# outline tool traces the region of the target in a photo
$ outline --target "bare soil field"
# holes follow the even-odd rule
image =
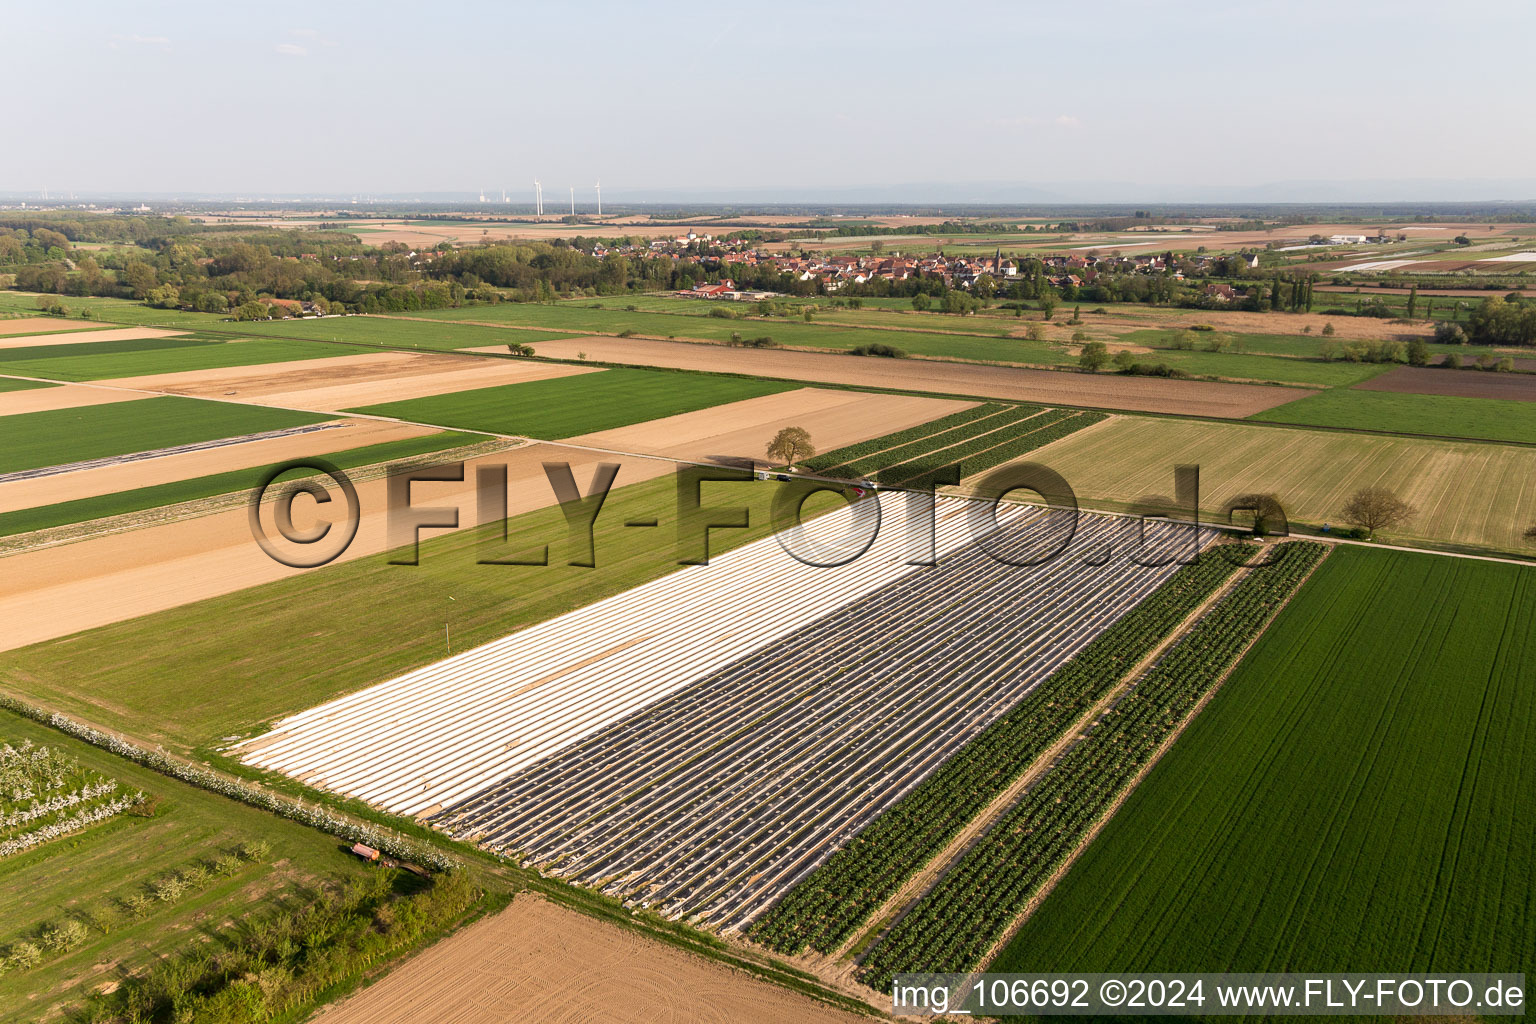
[[[289,568],[269,558],[254,542],[244,507],[185,521],[165,523],[54,547],[19,552],[0,558],[0,620],[7,625],[0,637],[0,651],[224,594],[307,571]],[[423,482],[413,486],[413,502],[421,506],[459,506],[461,524],[475,522],[476,465],[506,463],[510,485],[509,516],[555,503],[541,464],[545,460],[569,461],[578,480],[589,480],[596,461],[620,462],[618,487],[672,472],[674,463],[638,457],[624,458],[567,448],[532,445],[466,462],[464,482]],[[356,537],[338,562],[387,550],[385,478],[357,483],[361,517]],[[305,531],[321,520],[334,521],[344,514],[344,503],[336,499],[319,509],[309,498],[294,502],[294,526]],[[262,517],[268,533],[276,538],[269,506]]]
[[[1154,329],[1175,330],[1198,324],[1207,324],[1220,331],[1255,334],[1304,335],[1309,327],[1311,336],[1320,337],[1324,325],[1333,324],[1336,338],[1355,340],[1406,340],[1416,337],[1430,337],[1434,331],[1430,324],[1395,324],[1379,318],[1348,316],[1328,316],[1319,312],[1305,313],[1253,312],[1229,310],[1159,309],[1148,307],[1118,307],[1103,315],[1084,313],[1082,328],[1095,336],[1102,334],[1118,335],[1138,330]],[[1027,327],[1010,333],[1021,338]],[[1063,328],[1060,333],[1065,337],[1072,328]]]
[[[1376,235],[1380,229],[1390,234],[1405,233],[1413,241],[1429,242],[1448,241],[1462,233],[1506,235],[1528,232],[1525,225],[1502,225],[1491,230],[1487,224],[1468,223],[1456,224],[1344,224],[1334,223],[1279,226],[1265,230],[1243,231],[1217,231],[1203,224],[1156,225],[1145,231],[1075,233],[1061,238],[1050,233],[1009,235],[1002,247],[1055,252],[1096,250],[1105,256],[1120,250],[1128,253],[1160,249],[1189,250],[1201,244],[1214,251],[1261,248],[1272,242],[1280,246],[1305,245],[1311,235]],[[904,247],[927,252],[943,244],[962,245],[987,236],[958,234],[947,236],[933,235],[903,242]],[[820,249],[867,249],[871,239],[865,237],[827,239]],[[926,221],[894,219],[889,226],[918,225]],[[1311,250],[1300,250],[1283,254],[1303,259]],[[1378,247],[1362,245],[1360,252],[1368,254]],[[770,249],[784,250],[788,243],[768,245]]]
[[[779,429],[790,425],[805,428],[819,451],[828,451],[945,416],[975,404],[939,399],[806,388],[742,401],[568,439],[572,443],[641,454],[654,454],[692,461],[733,463],[743,458],[768,461],[764,451]]]
[[[472,244],[484,241],[545,240],[583,235],[621,234],[647,238],[669,238],[687,234],[688,226],[661,226],[645,223],[610,224],[607,220],[577,225],[565,224],[553,216],[542,223],[482,221],[473,221],[412,224],[399,221],[343,221],[336,230],[363,229],[355,234],[366,245],[376,246],[395,241],[408,246],[431,246],[446,240],[458,244]],[[731,229],[700,224],[693,228],[700,234],[723,234]],[[578,195],[578,204],[586,205],[592,197]]]
[[[430,428],[372,420],[346,420],[341,427],[303,434],[259,440],[202,451],[186,452],[138,462],[75,471],[46,477],[0,483],[0,509],[12,511],[112,493],[255,466],[438,433]]]
[[[49,317],[22,317],[13,319],[0,319],[0,336],[19,334],[37,334],[41,332],[68,332],[85,330],[98,326],[88,322],[70,321]]]
[[[1519,291],[1527,295],[1536,294],[1536,286],[1527,286],[1519,289],[1445,288],[1420,288],[1417,293],[1422,297],[1472,297],[1483,298],[1506,295],[1511,291]],[[1375,294],[1384,294],[1407,295],[1413,289],[1405,287],[1390,287],[1331,285],[1317,284],[1314,289],[1319,292],[1328,292],[1358,294],[1363,298]]]
[[[146,398],[151,396],[126,390],[118,390],[74,384],[63,385],[0,393],[0,417],[26,413],[113,403]]]
[[[110,385],[186,396],[223,398],[263,405],[330,411],[379,403],[582,373],[591,369],[500,359],[479,359],[445,353],[368,353],[364,354],[235,368],[223,368],[102,381]]]
[[[746,974],[659,943],[627,929],[600,922],[532,895],[519,895],[507,909],[441,941],[369,987],[316,1016],[316,1024],[502,1024],[511,1020],[557,1024],[668,1022],[735,1024],[853,1024],[866,1018],[838,1010]]]
[[[1454,371],[1438,368],[1402,366],[1354,386],[1356,390],[1528,401],[1536,401],[1536,375],[1524,374],[1494,373],[1468,369]]]
[[[1231,418],[1241,418],[1317,392],[1294,388],[1102,375],[911,359],[892,359],[785,350],[735,349],[716,345],[598,337],[539,342],[535,348],[540,356],[574,360],[582,350],[593,360],[842,384],[1017,400],[1047,404]]]
[[[76,331],[62,335],[41,335],[19,336],[5,331],[6,336],[0,338],[0,349],[20,348],[47,345],[48,346],[148,339],[183,335],[187,332],[147,327],[128,327],[123,328],[87,331]]]

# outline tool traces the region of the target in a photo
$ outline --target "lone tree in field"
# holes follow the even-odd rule
[[[766,448],[766,453],[768,457],[784,464],[793,469],[796,462],[815,456],[816,451],[808,432],[800,427],[787,427],[780,430]]]
[[[1529,526],[1524,533],[1524,539],[1529,543],[1536,546],[1536,525]]]
[[[1083,344],[1079,358],[1079,367],[1083,372],[1094,373],[1104,368],[1110,361],[1106,344],[1098,341],[1090,341]]]
[[[1342,515],[1347,522],[1367,530],[1369,539],[1373,539],[1375,529],[1387,529],[1406,521],[1417,514],[1417,509],[1400,499],[1390,490],[1378,487],[1367,487],[1356,491],[1343,508]]]
[[[1253,517],[1252,531],[1254,536],[1264,537],[1273,534],[1285,535],[1288,531],[1288,518],[1278,496],[1272,493],[1250,493],[1235,497],[1227,503],[1226,509],[1229,518],[1240,511],[1249,514]]]

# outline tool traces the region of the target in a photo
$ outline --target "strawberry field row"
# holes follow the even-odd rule
[[[825,953],[835,949],[991,800],[1013,783],[1028,765],[1235,571],[1229,560],[1209,553],[1185,567],[1091,643],[892,808],[869,825],[762,917],[752,930],[753,938],[779,951],[793,954],[808,945]]]
[[[1321,544],[1299,542],[1282,545],[1275,565],[1249,573],[1161,659],[1095,726],[1088,736],[1065,754],[892,929],[868,956],[859,975],[865,983],[882,990],[896,973],[911,971],[963,972],[973,968],[1122,793],[1202,696],[1214,687],[1326,550]]]

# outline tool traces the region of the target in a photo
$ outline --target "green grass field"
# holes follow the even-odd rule
[[[219,315],[152,308],[134,300],[97,297],[54,296],[47,297],[62,303],[68,311],[68,321],[78,322],[83,311],[89,310],[95,319],[113,324],[191,328],[217,325],[224,318]],[[36,293],[0,290],[0,311],[23,312],[34,314],[38,312]]]
[[[568,566],[565,519],[556,505],[509,519],[507,546],[486,551],[486,531],[467,529],[422,541],[419,566],[390,565],[384,554],[328,566],[265,585],[9,652],[0,661],[0,690],[170,747],[195,747],[443,658],[445,625],[451,630],[453,651],[465,650],[678,569],[676,485],[671,476],[613,489],[594,527],[596,569]],[[754,481],[706,484],[701,491],[705,504],[749,507],[751,528],[712,530],[710,551],[717,553],[772,532],[769,508],[779,483]],[[521,556],[548,543],[550,566],[480,565],[480,558]],[[831,497],[807,502],[807,516],[843,503]],[[629,529],[625,521],[656,516],[659,530]]]
[[[793,389],[801,385],[703,374],[620,368],[592,373],[447,394],[365,407],[354,411],[458,428],[519,435],[549,440],[565,438]]]
[[[0,514],[0,536],[7,536],[157,508],[218,495],[250,490],[256,487],[262,475],[278,463],[237,470]],[[343,470],[426,454],[482,440],[481,436],[456,432],[445,432],[329,453],[323,458]],[[299,474],[287,474],[282,479],[296,479]]]
[[[1336,551],[1266,633],[1224,687],[989,968],[1001,971],[1478,971],[1536,972],[1536,919],[1529,900],[1536,861],[1536,792],[1530,759],[1536,727],[1536,574],[1519,567],[1394,552],[1348,549]]]
[[[1199,465],[1202,511],[1207,520],[1217,521],[1226,502],[1242,494],[1275,493],[1293,521],[1319,526],[1326,522],[1341,524],[1340,514],[1351,493],[1364,486],[1386,486],[1420,511],[1414,519],[1381,535],[1392,543],[1406,540],[1536,553],[1521,535],[1536,518],[1530,482],[1536,478],[1536,449],[1253,425],[1163,420],[1149,417],[1117,416],[1037,451],[1031,457],[1065,476],[1080,500],[1094,506],[1124,511],[1142,495],[1171,493],[1175,465]]]
[[[240,339],[160,338],[124,341],[45,346],[0,350],[0,372],[68,381],[87,381],[354,355],[364,350],[306,341],[275,339]]]
[[[127,402],[29,413],[5,417],[6,446],[0,452],[0,473],[7,473],[309,424],[335,418],[330,416],[172,396],[163,396]]]
[[[71,919],[84,923],[90,935],[81,946],[29,969],[0,973],[0,1022],[47,1020],[54,1005],[78,1001],[90,988],[119,979],[158,960],[162,954],[184,950],[237,921],[300,905],[315,886],[361,877],[370,868],[345,853],[334,838],[152,772],[6,711],[0,711],[0,741],[18,745],[25,740],[71,754],[84,766],[117,781],[130,792],[140,790],[157,803],[152,818],[126,813],[0,861],[0,948],[18,940],[33,941],[42,926]],[[144,917],[131,916],[119,901],[147,891],[151,880],[219,857],[257,840],[268,843],[269,854],[228,877],[217,877],[172,903],[153,898]]]
[[[1347,390],[1326,391],[1253,415],[1250,419],[1274,422],[1531,443],[1536,443],[1536,403],[1507,400]]]
[[[350,316],[300,320],[269,321],[229,326],[249,335],[340,342],[437,351],[512,343],[529,344],[574,336],[565,332],[536,331],[458,323],[447,323],[378,316]]]
[[[0,392],[19,391],[59,386],[48,382],[26,380],[14,378],[0,377]]]
[[[1268,355],[1321,360],[1328,345],[1342,346],[1356,343],[1344,340],[1326,338],[1315,335],[1260,334],[1229,332],[1193,332],[1195,336],[1197,349],[1204,349],[1213,338],[1226,340],[1230,349],[1225,353],[1207,353],[1213,355],[1236,354]],[[1180,333],[1179,329],[1144,329],[1121,335],[1119,340],[1159,349],[1171,349]],[[1481,346],[1443,345],[1430,343],[1426,346],[1432,354],[1443,355],[1455,352],[1465,358],[1491,353],[1493,349]],[[1373,364],[1353,364],[1367,367]]]

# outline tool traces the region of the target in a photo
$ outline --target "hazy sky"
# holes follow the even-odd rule
[[[0,190],[304,192],[529,191],[536,175],[555,200],[600,178],[616,200],[629,188],[845,188],[866,183],[1100,180],[1247,185],[1297,179],[1536,178],[1536,130],[1531,129],[1536,4],[1511,2],[1269,2],[913,3],[386,3],[76,3],[8,5],[0,87],[9,99],[0,146]]]

